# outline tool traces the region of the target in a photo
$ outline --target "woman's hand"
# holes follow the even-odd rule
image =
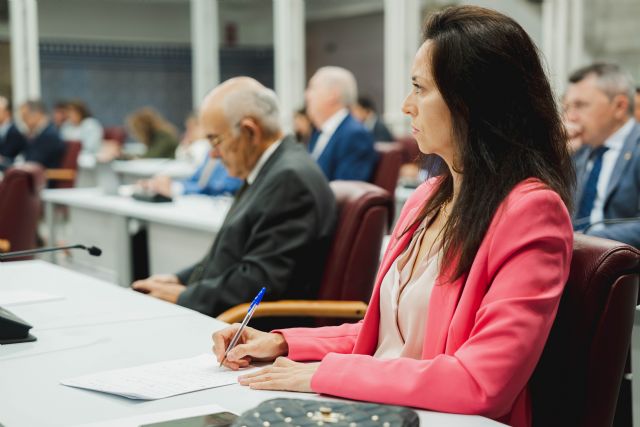
[[[235,370],[246,367],[253,361],[273,361],[279,356],[288,354],[288,346],[283,336],[277,333],[268,333],[259,331],[250,327],[245,327],[236,345],[228,354],[223,365],[231,369]],[[240,326],[240,324],[234,324],[226,328],[213,334],[213,351],[217,358],[218,362],[222,361],[225,352],[231,340]]]
[[[312,363],[301,363],[292,361],[284,357],[278,357],[273,365],[254,373],[243,375],[238,378],[240,384],[248,386],[253,389],[305,392],[312,392],[311,385],[311,379],[318,367],[320,362]]]

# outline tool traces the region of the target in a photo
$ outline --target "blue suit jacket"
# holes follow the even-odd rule
[[[353,180],[368,181],[372,178],[374,170],[378,160],[378,155],[374,148],[374,140],[372,134],[359,122],[349,114],[338,127],[325,147],[317,162],[329,181],[338,180]],[[312,152],[318,139],[319,133],[315,132],[311,139],[308,150]]]
[[[217,161],[216,165],[211,173],[205,187],[199,187],[198,182],[207,164],[211,159],[207,156],[192,176],[182,182],[184,189],[184,194],[200,194],[209,195],[234,194],[242,184],[242,180],[229,176],[226,169],[221,161]]]
[[[607,187],[604,206],[604,220],[611,219],[640,217],[640,124],[636,123],[624,142],[623,147],[617,160]],[[589,229],[586,234],[617,240],[631,245],[640,248],[640,220],[628,223],[606,224],[604,229]],[[577,188],[575,201],[580,201],[586,178],[586,168],[590,151],[587,146],[575,153],[574,159],[577,177]]]

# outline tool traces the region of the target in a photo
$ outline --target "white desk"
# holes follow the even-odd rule
[[[229,197],[179,196],[171,203],[154,203],[140,202],[127,197],[105,195],[97,188],[46,190],[42,191],[51,242],[55,242],[57,237],[57,225],[54,214],[55,205],[69,206],[69,242],[99,246],[104,252],[98,259],[82,253],[74,254],[74,262],[86,270],[99,269],[103,276],[124,286],[131,284],[132,273],[130,235],[142,225],[147,229],[150,273],[171,273],[197,262],[207,253],[232,201]],[[50,259],[55,262],[56,256],[54,252]]]
[[[38,338],[37,342],[0,346],[0,422],[8,427],[55,426],[68,426],[215,403],[238,414],[269,398],[284,397],[324,399],[313,394],[256,391],[237,385],[216,388],[149,402],[136,401],[112,395],[67,387],[58,384],[60,379],[106,370],[193,356],[210,351],[212,332],[224,326],[221,322],[184,308],[163,302],[39,261],[0,263],[0,281],[3,290],[36,290],[65,296],[66,300],[11,307],[12,311],[34,325],[32,332]],[[503,425],[486,418],[419,411],[422,426],[490,427]],[[50,321],[61,311],[76,319],[76,323],[51,327]],[[93,311],[105,313],[100,319],[87,318],[82,314]],[[130,310],[140,313],[143,317],[132,321]]]
[[[112,168],[119,175],[121,184],[126,184],[135,183],[137,180],[149,178],[159,174],[166,175],[174,179],[184,179],[190,177],[195,171],[197,167],[190,163],[171,159],[159,159],[152,158],[148,159],[140,159],[124,161],[113,161]]]

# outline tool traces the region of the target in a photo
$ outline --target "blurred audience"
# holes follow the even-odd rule
[[[63,140],[68,141],[80,141],[82,144],[82,153],[94,155],[100,150],[104,133],[103,128],[99,121],[92,116],[86,104],[80,100],[72,100],[67,103],[67,119],[60,129],[60,134]]]
[[[20,154],[24,156],[24,160],[28,162],[35,162],[40,164],[47,168],[56,168],[60,166],[65,150],[65,145],[53,123],[50,120],[45,106],[40,100],[32,100],[26,102],[20,106],[20,113],[21,119],[27,129],[26,143]]]
[[[309,144],[312,134],[316,130],[307,114],[305,106],[304,108],[299,109],[294,112],[294,124],[293,122],[294,132],[295,136],[298,142],[306,146]]]
[[[305,94],[308,115],[317,130],[312,136],[309,145],[309,151],[325,174],[328,180],[354,180],[367,181],[371,178],[379,156],[374,149],[374,140],[372,134],[359,122],[350,115],[349,108],[355,104],[357,96],[357,86],[355,78],[351,72],[341,67],[328,66],[318,69],[309,81]]]
[[[357,98],[357,103],[351,107],[351,114],[363,124],[373,135],[375,141],[386,142],[391,142],[395,140],[387,127],[378,116],[374,102],[368,97],[362,96]]]
[[[578,148],[574,155],[577,183],[575,198],[576,211],[573,218],[574,229],[588,234],[620,241],[640,248],[640,193],[640,125],[633,119],[635,90],[631,76],[615,64],[597,63],[580,69],[571,74],[567,91],[564,97],[565,119],[569,125],[567,129],[568,136]]]
[[[15,158],[24,148],[26,144],[26,140],[24,135],[19,130],[12,119],[12,108],[11,103],[5,96],[0,96],[0,167],[5,168],[11,164]]]
[[[210,150],[210,146],[208,141],[205,137],[198,122],[198,117],[196,112],[191,112],[185,121],[185,132],[175,152],[175,159],[183,161],[194,165],[199,165],[208,154]]]

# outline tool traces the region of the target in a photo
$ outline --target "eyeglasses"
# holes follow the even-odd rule
[[[224,133],[219,135],[215,134],[210,134],[206,136],[212,148],[215,149],[219,147],[224,141],[226,139],[224,136],[227,132]]]

